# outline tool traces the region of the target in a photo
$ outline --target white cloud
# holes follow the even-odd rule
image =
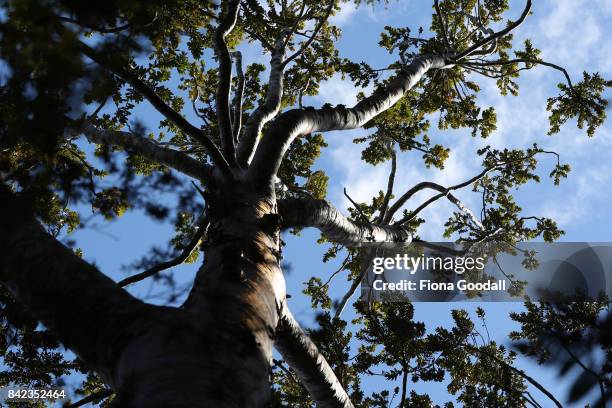
[[[339,11],[335,15],[330,18],[330,21],[333,25],[342,26],[348,25],[354,17],[357,12],[357,7],[354,2],[347,2],[345,3],[341,3]]]
[[[602,27],[609,25],[609,21],[605,21],[612,13],[612,1],[606,0],[593,2],[586,0],[558,1],[548,0],[532,18],[536,19],[538,23],[530,25],[531,29],[518,34],[522,37],[526,36],[534,38],[536,46],[542,49],[543,58],[559,63],[570,69],[573,73],[578,74],[583,70],[586,64],[592,64],[603,44],[602,35]]]
[[[359,88],[356,88],[349,79],[342,79],[340,74],[336,74],[328,80],[321,82],[319,89],[319,94],[314,99],[319,103],[330,103],[334,105],[341,104],[348,106],[353,106],[357,101],[356,95],[363,89]]]
[[[612,177],[612,166],[603,166],[596,168],[586,168],[574,175],[572,179],[568,180],[570,184],[569,189],[572,194],[564,194],[556,199],[550,199],[545,201],[539,210],[539,214],[556,220],[561,225],[577,224],[579,225],[585,222],[589,219],[596,218],[598,214],[592,209],[597,206],[606,205],[609,199],[609,190],[607,187]]]
[[[346,132],[329,132],[328,137],[331,147],[330,155],[335,168],[336,178],[332,179],[329,199],[343,211],[352,205],[342,192],[345,187],[351,198],[358,202],[368,202],[381,190],[385,191],[390,170],[390,162],[375,166],[366,163],[361,160],[361,151],[365,146],[352,143],[352,139],[366,133],[363,129]],[[446,186],[459,183],[475,175],[479,170],[479,163],[473,160],[474,147],[469,136],[463,135],[454,146],[443,170],[433,168],[425,170],[420,153],[414,152],[399,153],[394,190],[394,194],[396,198],[420,181],[431,181]],[[441,240],[444,223],[456,208],[445,200],[440,200],[423,211],[421,215],[427,220],[427,227],[419,232],[424,239]],[[406,204],[405,208],[415,208],[434,193],[429,189],[417,194]],[[477,209],[476,196],[468,191],[456,193],[465,204]],[[402,215],[400,210],[398,217]]]
[[[584,130],[577,129],[571,121],[554,137],[545,136],[548,129],[548,113],[545,109],[546,99],[557,91],[555,84],[564,80],[560,72],[542,67],[523,73],[520,82],[521,88],[519,97],[501,96],[493,80],[481,78],[482,92],[479,99],[483,106],[495,106],[498,118],[498,130],[487,140],[469,137],[468,131],[429,131],[433,142],[451,147],[452,152],[444,170],[425,169],[419,153],[402,154],[398,167],[395,192],[396,196],[420,181],[429,180],[444,185],[450,185],[469,178],[480,170],[480,160],[475,158],[474,151],[487,143],[497,148],[525,148],[536,142],[543,148],[559,152],[563,163],[568,163],[573,167],[569,177],[556,189],[545,178],[554,164],[554,157],[543,157],[541,163],[542,184],[520,190],[517,197],[526,214],[552,217],[557,220],[562,228],[580,224],[582,220],[594,217],[595,209],[612,200],[612,190],[606,188],[612,177],[612,166],[595,166],[599,163],[609,163],[608,153],[612,144],[612,129],[608,123],[599,130],[594,138],[588,138]],[[544,57],[568,68],[577,82],[582,71],[598,71],[608,78],[612,76],[612,45],[604,39],[612,11],[612,0],[597,1],[550,1],[541,5],[517,33],[516,44],[520,44],[524,38],[532,38],[536,47],[542,49]],[[363,130],[329,135],[330,153],[334,168],[331,183],[330,199],[344,210],[350,204],[341,192],[344,186],[357,201],[368,201],[381,190],[386,188],[389,164],[374,167],[362,162],[360,158],[361,145],[352,144],[352,138],[367,132]],[[422,212],[429,224],[419,232],[426,239],[440,239],[445,221],[455,208],[443,199]],[[354,103],[357,90],[348,82],[335,77],[321,86],[320,102],[341,103],[349,106]],[[479,198],[468,189],[457,193],[460,198],[477,213],[480,208]],[[425,192],[413,197],[406,208],[413,208],[432,194]],[[434,126],[438,118],[436,114],[431,118]]]

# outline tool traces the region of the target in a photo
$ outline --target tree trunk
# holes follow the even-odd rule
[[[31,215],[0,212],[2,255],[0,259],[0,279],[16,297],[92,368],[101,373],[116,394],[114,406],[131,408],[236,407],[261,407],[269,404],[270,372],[274,334],[285,297],[285,284],[279,265],[280,234],[275,198],[255,194],[239,183],[214,189],[218,194],[208,199],[212,219],[205,248],[206,260],[197,274],[192,292],[182,308],[172,308],[147,305],[133,298],[106,277],[47,234]],[[11,193],[3,190],[1,195],[10,199]]]
[[[205,263],[197,273],[193,289],[184,307],[174,312],[171,321],[164,321],[155,329],[130,344],[119,361],[116,379],[122,406],[137,407],[262,407],[268,404],[270,387],[270,368],[274,335],[282,303],[285,299],[285,283],[279,266],[280,248],[279,224],[274,197],[265,197],[252,193],[243,185],[225,185],[213,190],[220,193],[209,198],[212,221],[207,236]]]

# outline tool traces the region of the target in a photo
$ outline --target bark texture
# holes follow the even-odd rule
[[[184,309],[197,316],[198,323],[213,341],[208,348],[214,363],[209,369],[211,375],[207,389],[216,391],[220,398],[213,406],[260,407],[268,403],[269,393],[269,380],[275,331],[278,324],[280,306],[286,297],[285,283],[280,267],[280,246],[279,223],[274,197],[260,195],[241,183],[233,183],[214,190],[215,194],[211,199],[210,215],[212,220],[207,233],[206,262],[196,275],[194,286]]]
[[[279,210],[284,227],[316,227],[331,241],[346,245],[359,246],[369,243],[384,243],[411,242],[412,236],[408,229],[402,226],[378,225],[362,222],[357,222],[350,220],[341,214],[339,210],[325,200],[307,199],[286,199],[278,201]]]
[[[320,353],[315,345],[305,332],[301,328],[291,313],[288,308],[284,308],[279,323],[277,330],[276,348],[282,355],[284,359],[298,375],[300,380],[316,403],[318,408],[354,408],[348,395],[325,359]]]
[[[128,132],[103,129],[99,129],[92,125],[86,125],[81,130],[88,140],[97,144],[103,144],[122,147],[126,150],[140,155],[152,162],[164,165],[204,182],[209,178],[212,172],[212,168],[198,161],[179,151],[159,146],[151,141]]]
[[[132,408],[149,407],[158,408],[209,407],[264,407],[269,401],[269,379],[274,332],[278,323],[280,305],[285,299],[285,285],[278,261],[279,235],[274,200],[245,192],[242,188],[220,188],[224,193],[214,199],[211,209],[216,218],[210,227],[206,262],[199,272],[189,302],[181,309],[148,305],[131,296],[110,279],[50,236],[29,213],[26,206],[5,185],[0,190],[0,201],[9,205],[0,214],[0,279],[18,299],[60,339],[110,384],[116,395],[114,406]]]
[[[29,212],[27,203],[16,198],[4,184],[0,184],[0,201],[3,207],[0,213],[0,280],[20,302],[24,305],[69,348],[112,383],[112,370],[124,346],[131,336],[147,328],[149,319],[156,309],[143,303],[117,287],[111,279],[83,260],[47,233]],[[132,317],[141,316],[137,321]]]

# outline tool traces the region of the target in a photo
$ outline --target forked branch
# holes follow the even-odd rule
[[[530,11],[532,6],[532,0],[527,0],[526,4],[521,15],[516,21],[509,24],[503,29],[497,32],[493,32],[493,33],[483,38],[476,42],[471,46],[467,49],[453,56],[453,61],[458,62],[464,58],[468,57],[478,51],[482,47],[495,41],[499,38],[509,33],[522,24],[525,19],[528,15]]]
[[[282,61],[284,54],[284,48],[283,41],[279,40],[273,48],[270,63],[270,71],[267,90],[264,103],[256,108],[250,115],[246,122],[244,129],[240,137],[237,153],[238,163],[245,167],[249,164],[257,145],[259,136],[265,124],[275,117],[280,110],[283,93],[283,82],[284,68]]]
[[[334,108],[326,107],[319,109],[293,109],[282,114],[272,123],[265,137],[256,150],[252,163],[249,169],[248,176],[253,183],[261,187],[270,187],[285,153],[293,141],[297,137],[316,132],[355,129],[360,127],[382,112],[390,108],[415,86],[430,69],[441,69],[447,67],[447,59],[442,56],[422,56],[416,58],[385,86],[377,89],[372,95],[362,100],[350,109],[340,105]]]
[[[334,8],[335,0],[326,0],[329,2],[328,6],[325,11],[323,16],[318,22],[313,31],[311,35],[300,47],[297,51],[290,56],[282,63],[283,67],[287,66],[291,62],[300,56],[303,52],[307,50],[315,39],[329,18]]]
[[[227,178],[233,178],[232,171],[227,161],[212,140],[207,137],[202,131],[193,125],[161,99],[151,87],[150,87],[135,74],[111,59],[102,55],[84,43],[80,42],[79,45],[82,53],[114,74],[122,78],[150,102],[153,107],[167,119],[173,123],[182,131],[191,138],[201,143],[207,150],[213,162]]]
[[[392,197],[397,168],[397,154],[392,146],[391,153],[391,170],[388,178],[387,189],[383,199],[383,202],[380,209],[380,213],[377,219],[381,223],[385,218],[385,214],[388,208],[391,197]]]
[[[239,164],[247,168],[257,147],[261,132],[264,126],[277,115],[280,109],[283,92],[283,77],[286,66],[305,52],[312,44],[333,11],[335,0],[328,0],[329,4],[321,18],[317,23],[310,37],[302,43],[299,49],[288,58],[284,59],[287,43],[295,32],[295,26],[287,30],[286,38],[282,37],[273,45],[258,37],[264,47],[271,51],[270,72],[267,91],[264,103],[256,108],[251,114],[246,122],[244,131],[240,138],[237,155]],[[296,25],[305,11],[301,9]]]

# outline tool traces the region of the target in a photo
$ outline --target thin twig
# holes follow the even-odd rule
[[[66,408],[75,408],[83,406],[90,403],[95,403],[114,394],[113,390],[108,389],[104,389],[91,394],[88,396],[74,403],[67,405]]]
[[[345,189],[344,187],[343,192],[345,196],[353,205],[355,209],[362,218],[362,221],[369,223],[370,221],[368,217],[363,213],[359,206],[348,194],[346,188]]]
[[[126,278],[118,282],[118,285],[122,287],[141,281],[154,275],[162,271],[173,267],[183,263],[188,258],[199,243],[206,231],[210,219],[208,215],[204,215],[199,223],[198,230],[197,232],[191,240],[183,250],[179,256],[171,260],[163,262],[152,267],[143,272],[134,275]]]

